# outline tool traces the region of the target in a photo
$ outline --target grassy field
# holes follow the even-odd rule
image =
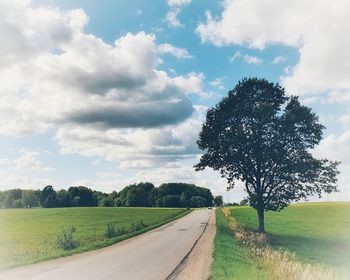
[[[214,250],[211,280],[225,280],[238,279],[261,280],[265,279],[263,270],[249,258],[237,240],[235,240],[232,232],[221,210],[222,209],[216,209],[216,222],[217,230],[214,242]]]
[[[278,213],[274,212],[267,212],[265,220],[269,243],[276,248],[283,248],[296,253],[297,258],[303,262],[314,264],[323,264],[332,267],[337,267],[344,268],[349,272],[350,256],[350,203],[310,203],[293,205],[285,209]],[[249,207],[233,207],[230,212],[239,223],[251,229],[255,229],[257,224],[257,219],[255,210]]]
[[[161,224],[187,213],[187,211],[183,209],[131,208],[68,208],[46,209],[12,209],[0,210],[0,269],[28,264],[61,256],[103,247],[125,239],[139,233],[144,232]],[[71,251],[65,251],[57,246],[57,235],[67,226],[74,226],[77,230],[75,234],[79,247]],[[129,227],[132,223],[142,221],[147,226],[137,232],[132,232],[125,235],[108,239],[104,238],[104,232],[108,223],[116,224],[116,226]]]

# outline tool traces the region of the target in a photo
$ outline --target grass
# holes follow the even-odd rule
[[[264,273],[260,267],[250,259],[240,243],[234,239],[234,236],[221,210],[222,209],[216,209],[216,222],[217,230],[214,242],[214,248],[212,270],[210,279],[213,280],[263,280],[264,279]]]
[[[180,209],[140,208],[68,208],[46,209],[8,209],[0,210],[0,269],[2,269],[24,265],[72,254],[104,247],[147,231],[188,213],[189,210]],[[57,235],[65,228],[73,225],[76,229],[75,236],[79,247],[70,251],[65,251],[57,246]],[[145,227],[136,231],[112,238],[108,239],[104,236],[107,224],[114,224],[119,227],[123,227],[127,228],[140,221],[144,223]]]
[[[267,212],[265,220],[268,236],[269,244],[275,248],[282,248],[295,253],[298,260],[304,263],[318,264],[345,269],[349,274],[350,252],[350,203],[311,203],[307,204],[299,204],[293,205],[285,209],[278,213],[274,212]],[[257,224],[257,219],[255,210],[249,207],[232,207],[231,212],[238,223],[251,229],[255,229]]]

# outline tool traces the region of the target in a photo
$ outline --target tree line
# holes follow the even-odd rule
[[[40,190],[24,190],[18,188],[0,192],[0,208],[24,208],[41,207],[45,208],[64,207],[93,207],[97,206],[104,207],[201,207],[207,207],[215,205],[222,206],[222,197],[220,196],[214,198],[210,190],[193,184],[181,183],[165,183],[156,188],[152,183],[146,182],[127,186],[119,192],[114,191],[110,194],[99,191],[93,190],[84,186],[72,186],[67,190],[63,189],[56,191],[53,187],[49,185]]]

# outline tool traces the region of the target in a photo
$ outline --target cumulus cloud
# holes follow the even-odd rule
[[[14,165],[15,165],[15,169],[20,170],[27,170],[46,171],[53,171],[56,169],[45,166],[38,158],[41,154],[38,152],[30,151],[26,150],[22,150],[21,149],[19,158],[13,161]]]
[[[344,35],[350,33],[350,22],[347,17],[350,9],[350,2],[345,0],[327,1],[310,0],[306,1],[296,1],[290,0],[281,2],[277,0],[270,1],[250,0],[228,0],[223,2],[223,11],[220,17],[214,18],[210,12],[206,11],[207,21],[198,25],[197,32],[201,38],[202,42],[210,42],[216,46],[231,45],[240,45],[256,49],[264,49],[267,45],[280,44],[298,48],[300,56],[300,60],[291,70],[290,74],[282,78],[283,83],[289,91],[295,94],[312,94],[330,90],[341,90],[350,88],[350,81],[347,76],[350,71],[350,37]]]
[[[16,18],[25,18],[24,23],[18,24],[22,21],[11,21],[14,12],[5,13],[0,23],[8,29],[20,30],[21,38],[10,32],[3,33],[3,42],[17,42],[28,53],[27,57],[18,61],[9,59],[13,57],[18,58],[21,51],[15,48],[2,46],[2,57],[7,60],[0,62],[0,91],[2,98],[0,105],[1,111],[0,134],[17,135],[42,131],[67,123],[98,126],[110,128],[143,127],[156,127],[181,122],[192,114],[194,108],[186,95],[192,90],[199,90],[198,85],[186,88],[199,80],[200,74],[194,75],[169,77],[165,71],[156,70],[159,63],[158,52],[171,53],[177,57],[188,58],[189,55],[185,49],[176,48],[169,44],[157,46],[155,35],[142,32],[135,34],[128,33],[115,41],[114,45],[107,44],[99,38],[83,32],[83,28],[87,22],[87,16],[80,10],[69,11],[65,12],[43,8],[32,8],[27,2],[15,1],[6,1],[1,3],[6,11],[16,11]],[[37,37],[47,43],[37,45]]]
[[[179,48],[167,43],[166,43],[158,45],[158,49],[159,53],[164,54],[170,54],[177,58],[188,59],[193,57],[188,53],[188,51],[187,50],[183,48]]]
[[[273,59],[272,64],[278,64],[283,63],[287,61],[287,57],[283,56],[277,56]]]
[[[260,64],[264,61],[262,59],[256,56],[244,55],[244,61],[248,64]]]
[[[167,0],[168,5],[172,7],[173,6],[181,6],[190,4],[192,0]]]
[[[183,25],[178,18],[178,16],[181,12],[182,11],[182,7],[191,3],[191,0],[168,0],[167,2],[170,8],[168,12],[167,13],[165,20],[167,21],[169,26],[175,28],[182,27]]]
[[[196,110],[192,117],[181,123],[176,125],[171,125],[161,128],[153,128],[149,129],[135,128],[117,129],[113,128],[100,130],[91,127],[81,126],[65,126],[60,128],[56,135],[56,140],[60,144],[62,153],[67,154],[77,153],[86,156],[99,156],[105,158],[110,161],[119,162],[121,168],[152,168],[166,165],[170,162],[174,163],[179,160],[191,158],[200,153],[194,141],[197,137],[200,130],[205,111],[204,107],[196,107]]]
[[[181,9],[177,7],[176,8],[172,8],[167,12],[165,20],[167,21],[169,26],[175,28],[177,28],[183,26],[183,25],[178,18],[178,16],[181,11]]]
[[[344,132],[338,135],[336,134],[331,134],[324,138],[314,151],[315,155],[321,158],[325,157],[334,160],[341,161],[340,169],[339,182],[340,189],[341,193],[333,196],[335,199],[342,200],[346,200],[350,199],[350,183],[349,185],[350,177],[350,156],[349,152],[350,140],[350,130],[345,130]]]

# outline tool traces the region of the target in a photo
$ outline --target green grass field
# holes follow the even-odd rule
[[[216,209],[216,222],[217,230],[214,242],[214,249],[212,270],[210,280],[230,280],[235,279],[246,280],[261,280],[265,279],[263,270],[256,265],[247,255],[238,241],[235,240],[232,232],[221,210],[222,209]]]
[[[0,269],[23,265],[79,252],[86,251],[107,246],[132,236],[138,233],[144,232],[165,222],[189,212],[183,209],[131,208],[68,208],[46,209],[12,209],[0,210]],[[111,223],[117,226],[129,227],[134,222],[142,221],[147,227],[139,231],[110,239],[104,238],[104,232],[107,224]],[[57,235],[61,232],[63,227],[74,226],[77,230],[75,234],[79,247],[71,251],[65,251],[57,246]]]
[[[339,267],[344,268],[349,272],[350,256],[350,203],[309,203],[293,205],[279,212],[269,212],[265,213],[266,230],[269,237],[269,243],[276,248],[284,248],[296,253],[296,255],[300,261],[313,264],[318,263],[333,267]],[[255,229],[257,225],[257,218],[255,210],[249,207],[233,207],[230,212],[239,223],[251,229]]]

